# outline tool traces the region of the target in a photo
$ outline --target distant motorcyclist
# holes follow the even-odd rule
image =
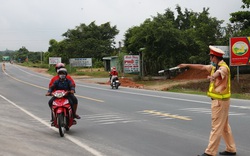
[[[118,78],[118,72],[116,71],[116,67],[112,67],[111,71],[110,72],[110,82],[112,83],[115,78]]]
[[[68,91],[68,93],[65,97],[68,99],[72,109],[74,117],[75,115],[74,104],[72,98],[73,100],[73,96],[72,96],[75,92],[75,88],[71,80],[70,80],[66,78],[67,74],[67,70],[65,68],[61,68],[57,70],[57,71],[59,78],[60,79],[55,80],[51,86],[49,88],[48,92],[46,93],[46,97],[47,96],[51,95],[52,92],[56,90],[64,90]],[[52,110],[52,104],[55,99],[55,97],[52,97],[49,101],[48,103],[51,110]],[[53,122],[53,116],[52,114],[51,122]]]
[[[73,108],[75,111],[75,112],[77,111],[78,103],[78,99],[74,96],[76,95],[72,94],[72,98],[73,102],[74,103]],[[64,68],[65,68],[65,64],[63,63],[57,63],[55,67],[55,69],[56,73],[59,69]],[[54,82],[59,79],[59,75],[58,74],[55,76],[50,80],[49,87],[51,87]],[[76,87],[75,81],[73,79],[68,73],[66,76],[67,79],[71,81],[73,86]],[[75,114],[75,118],[78,119],[82,118],[77,114]]]

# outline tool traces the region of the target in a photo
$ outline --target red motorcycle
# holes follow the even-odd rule
[[[59,133],[61,137],[63,137],[66,129],[67,132],[73,124],[74,126],[76,123],[73,116],[73,111],[69,102],[67,98],[64,96],[68,94],[68,92],[64,90],[57,90],[53,92],[52,91],[52,96],[56,97],[54,101],[53,102],[52,106],[53,122],[55,124],[51,125],[59,129]]]

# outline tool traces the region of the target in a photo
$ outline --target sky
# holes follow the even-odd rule
[[[225,20],[224,24],[229,23],[230,13],[243,10],[239,7],[243,4],[241,0],[0,0],[0,51],[9,50],[18,50],[24,46],[30,51],[40,51],[47,52],[49,45],[49,41],[52,39],[59,41],[63,40],[62,34],[66,32],[69,29],[73,29],[83,23],[87,25],[94,21],[97,26],[110,21],[111,26],[116,26],[119,32],[115,39],[117,48],[118,46],[118,42],[124,40],[124,33],[130,28],[134,26],[138,26],[144,22],[147,18],[151,18],[153,16],[157,16],[157,13],[162,14],[169,8],[176,13],[175,10],[177,4],[182,8],[182,12],[186,8],[195,12],[202,12],[204,7],[209,8],[210,17],[215,17],[219,20]]]

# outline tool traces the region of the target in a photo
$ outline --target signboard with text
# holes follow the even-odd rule
[[[250,63],[250,37],[233,37],[235,38],[230,38],[230,65],[233,66],[249,65]]]
[[[73,67],[92,67],[92,58],[72,58],[68,61],[70,61],[70,65]]]
[[[54,64],[61,63],[61,57],[49,57],[49,64]]]
[[[139,55],[125,55],[124,58],[124,73],[139,73],[140,71],[140,59]]]

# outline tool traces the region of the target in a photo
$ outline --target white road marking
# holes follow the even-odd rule
[[[182,110],[189,111],[197,113],[211,114],[211,109],[203,108],[184,108],[179,110]],[[239,113],[233,112],[229,112],[229,116],[235,115],[234,116],[238,115],[242,116],[243,115],[247,115],[244,113]]]
[[[65,138],[66,138],[80,147],[84,149],[95,156],[105,156],[105,155],[93,148],[92,148],[86,144],[81,142],[82,141],[80,141],[69,135],[65,134]],[[51,129],[57,132],[58,130],[58,129],[51,127],[51,125],[47,122],[36,116],[30,112],[21,107],[8,99],[2,95],[0,95],[0,97],[8,102],[25,113],[33,118],[46,126]]]
[[[127,123],[134,122],[138,122],[138,120],[133,120],[125,116],[118,114],[114,113],[116,114],[105,113],[107,114],[97,114],[89,115],[85,115],[84,118],[85,119],[89,121],[93,122],[100,125],[110,124]]]

